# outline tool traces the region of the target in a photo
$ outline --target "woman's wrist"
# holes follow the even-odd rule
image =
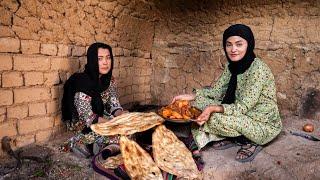
[[[223,113],[224,111],[224,110],[223,106],[219,105],[211,105],[209,106],[211,113]]]
[[[196,93],[193,92],[191,93],[192,99],[193,100],[197,99],[196,98]]]

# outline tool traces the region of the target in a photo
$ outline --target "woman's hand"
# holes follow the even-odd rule
[[[107,119],[100,117],[98,119],[98,123],[104,123],[108,121]]]
[[[129,113],[129,111],[125,110],[118,109],[117,111],[116,109],[116,113],[115,111],[114,116],[120,116],[122,114]]]
[[[207,106],[196,120],[197,124],[201,126],[207,121],[208,121],[211,115],[212,111],[212,110],[209,105],[208,108]]]
[[[196,120],[197,124],[201,126],[207,121],[208,121],[212,113],[223,113],[224,111],[223,106],[219,105],[209,105],[211,106],[207,106]]]
[[[195,94],[181,94],[183,95],[178,95],[174,97],[171,103],[172,105],[175,101],[180,100],[184,100],[191,101],[195,99]]]

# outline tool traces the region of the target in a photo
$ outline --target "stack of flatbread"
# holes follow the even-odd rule
[[[107,168],[114,168],[123,162],[127,172],[132,179],[142,180],[146,179],[163,179],[160,169],[175,175],[183,179],[202,179],[200,172],[198,170],[191,153],[185,145],[175,136],[173,132],[169,130],[163,125],[161,125],[165,120],[154,112],[146,113],[132,112],[134,113],[129,113],[116,117],[105,123],[91,125],[91,129],[98,134],[106,136],[117,135],[125,135],[120,137],[120,144],[121,156],[114,157],[110,157],[104,165]],[[145,131],[158,125],[152,136],[152,145],[154,162],[150,155],[134,141],[128,139],[126,136],[139,132]]]
[[[121,153],[123,157],[125,167],[127,172],[131,178],[131,179],[136,180],[162,180],[163,178],[160,170],[154,162],[149,154],[144,150],[135,142],[131,140],[124,136],[123,135],[120,139],[120,147]]]
[[[156,129],[152,136],[153,157],[158,167],[165,171],[180,177],[188,179],[201,179],[201,175],[197,168],[191,153],[185,145],[175,136],[173,132],[167,129],[164,125],[159,125]]]
[[[120,134],[118,135],[130,135],[139,132],[145,131],[164,122],[164,119],[155,113],[153,112],[147,113],[135,112],[131,112],[133,113],[129,113],[123,114],[112,119],[111,120],[104,123],[100,123],[91,125],[91,129],[95,132],[100,135],[107,136]]]

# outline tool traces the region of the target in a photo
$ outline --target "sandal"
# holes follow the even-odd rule
[[[205,163],[202,157],[202,153],[197,149],[194,149],[192,152],[192,156],[196,164],[199,171],[202,171],[204,167]]]
[[[241,146],[241,147],[238,151],[235,159],[240,162],[244,163],[245,162],[251,162],[255,157],[262,149],[263,147],[259,145],[251,143],[244,145]]]
[[[72,152],[77,156],[81,158],[89,158],[91,155],[90,151],[88,149],[85,144],[78,143],[76,144],[72,147],[71,148]]]
[[[218,150],[224,150],[232,147],[237,146],[237,144],[229,140],[223,140],[216,142],[212,145],[213,149]]]

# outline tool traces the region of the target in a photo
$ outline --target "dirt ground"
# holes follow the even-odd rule
[[[92,179],[93,175],[94,174],[90,165],[90,159],[86,159],[78,157],[73,153],[67,153],[58,151],[59,146],[70,134],[66,134],[65,136],[61,136],[50,142],[46,144],[28,146],[23,148],[23,154],[26,155],[39,157],[45,161],[41,162],[37,162],[32,160],[23,160],[21,167],[17,169],[12,169],[15,167],[16,163],[15,159],[7,157],[0,159],[0,179],[53,179]]]
[[[309,134],[320,137],[320,121],[301,119],[294,117],[283,119],[284,128],[280,135],[271,143],[262,150],[252,162],[246,163],[240,163],[234,160],[238,148],[234,147],[223,151],[214,150],[209,147],[202,152],[205,163],[204,174],[204,179],[281,179],[320,179],[320,141],[313,141],[297,136],[290,134],[290,131],[302,132],[301,127],[306,123],[311,123],[315,125],[315,131]],[[27,155],[36,156],[44,160],[43,162],[38,162],[30,160],[24,160],[20,168],[14,169],[16,161],[12,158],[4,158],[0,159],[0,180],[11,179],[106,179],[94,172],[91,167],[90,159],[86,159],[78,157],[73,153],[65,153],[58,150],[59,145],[71,135],[69,134],[64,134],[45,144],[28,146],[23,148],[23,153]]]

